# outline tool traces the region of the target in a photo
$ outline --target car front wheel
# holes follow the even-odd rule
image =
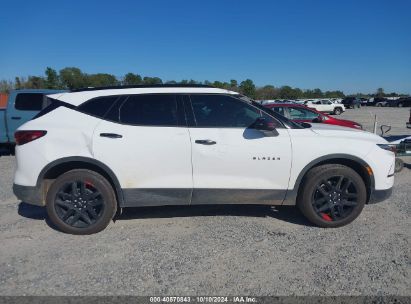
[[[116,213],[117,205],[116,198],[112,186],[104,177],[97,173],[89,170],[78,169],[76,170],[68,171],[57,178],[50,187],[46,199],[46,206],[48,215],[52,223],[60,230],[66,233],[83,235],[96,233],[106,228]]]
[[[367,195],[365,184],[360,175],[350,168],[342,165],[334,164],[330,164],[313,168],[309,171],[304,179],[304,183],[297,199],[297,205],[306,218],[315,225],[326,228],[338,227],[343,226],[351,222],[358,217],[366,203]]]
[[[340,108],[335,108],[334,111],[335,116],[336,115],[340,115],[342,113],[342,109]]]

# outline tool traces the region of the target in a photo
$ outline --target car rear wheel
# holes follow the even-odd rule
[[[401,101],[399,104],[398,102],[398,107],[403,107],[403,103]]]
[[[340,108],[335,108],[334,111],[335,116],[336,115],[340,115],[342,113],[342,109]]]
[[[49,189],[46,200],[47,204],[46,206],[48,215],[52,223],[60,230],[66,233],[75,234],[91,234],[96,233],[106,228],[116,213],[117,205],[116,198],[112,187],[108,181],[98,173],[88,170],[79,169],[67,172],[58,177],[53,183]]]
[[[330,228],[343,226],[351,222],[359,216],[366,202],[367,194],[365,184],[361,177],[355,171],[348,167],[336,164],[330,164],[316,167],[309,171],[304,179],[304,183],[297,199],[297,205],[306,218],[315,225],[326,228]]]

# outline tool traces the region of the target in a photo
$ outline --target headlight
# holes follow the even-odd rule
[[[396,147],[395,145],[383,144],[377,144],[377,146],[378,146],[382,149],[392,152],[395,154],[396,154]]]

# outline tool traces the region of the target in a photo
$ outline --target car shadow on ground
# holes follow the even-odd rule
[[[3,156],[14,156],[14,151],[15,153],[13,146],[12,148],[8,147],[5,147],[1,146],[0,149],[0,157]]]
[[[296,207],[292,206],[278,206],[256,205],[193,205],[191,206],[172,206],[150,207],[126,208],[123,209],[123,213],[117,217],[117,220],[127,220],[138,219],[161,218],[190,217],[226,216],[239,217],[254,217],[258,218],[267,217],[299,225],[312,226],[312,224],[306,220]]]
[[[146,207],[124,208],[122,214],[115,217],[115,221],[140,219],[161,218],[201,217],[216,216],[248,217],[254,217],[258,218],[267,217],[299,225],[308,226],[312,226],[312,224],[306,220],[296,207],[292,206],[278,206],[254,205],[197,205],[195,206],[172,206],[150,207]],[[18,214],[23,217],[36,220],[45,220],[50,227],[57,230],[57,228],[49,221],[45,208],[21,202],[18,206]]]

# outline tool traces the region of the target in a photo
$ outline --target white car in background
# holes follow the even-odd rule
[[[337,104],[332,102],[328,99],[320,99],[322,100],[310,101],[306,101],[304,104],[308,107],[313,108],[318,111],[320,112],[338,115],[342,114],[345,110],[345,108],[343,104]]]
[[[33,119],[20,127],[15,135],[17,164],[13,187],[15,195],[24,202],[45,207],[52,223],[62,231],[74,234],[89,234],[104,230],[120,208],[131,207],[174,205],[234,204],[297,205],[308,220],[321,227],[339,227],[349,223],[359,216],[365,204],[383,200],[391,194],[394,181],[394,166],[395,156],[391,148],[383,138],[368,132],[323,124],[301,126],[235,92],[206,86],[161,85],[126,88],[93,88],[60,94],[50,95],[50,104]]]

